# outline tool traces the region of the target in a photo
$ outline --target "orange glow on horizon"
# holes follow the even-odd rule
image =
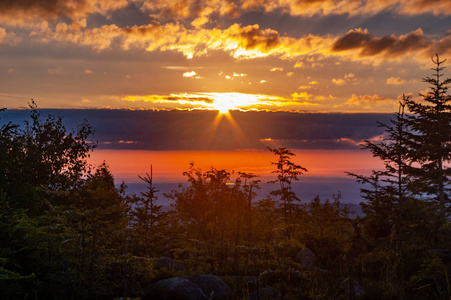
[[[98,165],[105,161],[115,176],[116,181],[139,182],[138,176],[150,171],[150,165],[153,165],[154,176],[156,181],[168,181],[185,182],[182,173],[188,169],[190,162],[194,162],[195,167],[207,171],[212,166],[218,169],[224,169],[229,172],[238,171],[252,173],[264,178],[264,181],[274,175],[271,173],[274,169],[270,162],[276,161],[276,157],[270,152],[262,150],[208,151],[159,151],[137,150],[95,150],[91,155],[89,162],[94,165]],[[358,174],[369,174],[370,170],[382,168],[381,162],[373,157],[368,151],[354,150],[292,150],[296,155],[291,160],[310,170],[299,178],[315,177],[313,176],[336,177],[346,177],[345,171],[354,172]]]

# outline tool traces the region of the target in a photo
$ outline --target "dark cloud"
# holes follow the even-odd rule
[[[1,14],[28,14],[31,18],[33,15],[46,18],[54,18],[60,16],[68,16],[72,15],[75,11],[84,9],[87,4],[86,0],[75,1],[71,0],[2,0],[0,3],[0,10]]]
[[[113,11],[127,6],[128,4],[127,0],[47,0],[2,0],[0,3],[0,14],[10,18],[29,19],[48,19],[65,18],[72,19],[80,17],[84,17],[92,13],[109,11]]]
[[[373,36],[366,30],[363,30],[359,28],[359,29],[352,30],[343,36],[337,39],[332,46],[332,51],[337,52],[349,50],[358,50],[360,56],[373,56],[381,54],[392,57],[397,56],[428,48],[431,44],[431,42],[425,39],[423,35],[423,31],[419,29],[406,35],[403,35],[398,37],[393,35],[385,36],[381,38]]]
[[[268,51],[278,46],[280,43],[279,35],[277,31],[272,30],[268,29],[262,31],[257,24],[252,26],[247,26],[241,29],[241,31],[235,35],[239,38],[238,39],[245,49],[254,49],[258,48],[265,51]]]
[[[174,150],[220,150],[243,149],[263,149],[267,146],[275,147],[282,146],[294,149],[360,149],[359,143],[366,139],[381,135],[383,131],[376,122],[388,122],[391,114],[359,114],[313,113],[259,112],[231,112],[237,126],[234,126],[224,117],[214,126],[217,112],[205,111],[139,111],[117,110],[41,110],[43,117],[49,114],[63,116],[68,128],[74,128],[85,119],[95,128],[96,133],[94,138],[99,141],[99,148],[108,149]],[[8,110],[0,115],[0,124],[10,120],[17,124],[21,124],[28,115],[28,111]]]

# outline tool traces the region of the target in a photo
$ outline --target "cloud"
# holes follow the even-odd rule
[[[185,19],[190,19],[194,18],[194,22],[193,26],[197,26],[202,25],[210,21],[210,17],[216,16],[234,18],[238,17],[241,13],[238,6],[235,1],[225,0],[226,1],[206,0],[146,0],[141,7],[141,10],[145,11],[157,16],[161,19],[174,19],[178,20]]]
[[[296,111],[318,105],[307,101],[312,95],[305,93],[295,93],[291,95],[291,98],[287,98],[263,94],[229,93],[204,92],[206,93],[188,93],[164,95],[130,95],[122,98],[123,101],[135,102],[140,101],[148,103],[148,108],[157,109],[209,110],[218,110],[218,103],[228,102],[229,109],[235,110],[248,111],[262,110],[263,111]]]
[[[283,71],[283,68],[275,67],[273,68],[271,68],[270,71],[272,72],[279,71]]]
[[[195,76],[198,74],[194,71],[191,71],[183,73],[183,77],[187,77],[190,78]]]
[[[335,79],[334,77],[332,80],[333,83],[337,85],[344,85],[349,82],[354,81],[354,84],[357,80],[357,78],[356,78],[354,73],[350,72],[352,73],[345,74],[343,78]]]
[[[385,36],[381,38],[373,36],[366,30],[360,28],[351,30],[343,36],[336,39],[332,46],[331,50],[336,53],[351,51],[350,52],[356,52],[358,57],[369,57],[380,56],[387,59],[394,58],[408,54],[412,54],[418,51],[428,49],[432,43],[423,36],[423,31],[419,29],[408,34],[402,35],[398,37],[394,35]]]
[[[357,96],[356,94],[352,94],[352,98],[347,101],[347,104],[357,105],[366,104],[376,103],[385,102],[393,102],[393,99],[380,96],[376,94],[372,96],[370,95],[363,95]]]
[[[17,35],[13,32],[9,32],[4,28],[0,27],[0,44],[5,44],[13,46],[20,41],[20,38],[16,36]]]
[[[181,24],[175,23],[169,23],[164,25],[156,24],[120,28],[115,25],[105,25],[98,28],[87,29],[84,23],[66,25],[59,23],[56,28],[56,35],[47,35],[46,39],[64,40],[83,45],[90,46],[97,51],[109,50],[115,41],[119,43],[122,49],[140,48],[151,52],[158,51],[174,51],[181,52],[188,60],[196,56],[203,56],[212,51],[220,50],[230,53],[235,59],[247,59],[274,56],[284,59],[293,59],[307,55],[316,55],[320,58],[331,56],[341,56],[352,60],[371,59],[375,61],[390,60],[409,55],[415,56],[422,61],[428,60],[432,54],[439,52],[443,55],[451,54],[451,34],[440,40],[426,39],[421,29],[399,36],[394,35],[379,37],[371,35],[368,30],[356,29],[350,31],[343,36],[335,38],[328,36],[308,35],[298,38],[282,36],[274,29],[262,29],[256,24],[243,27],[239,24],[234,24],[223,30],[217,28],[209,29],[188,29]],[[298,62],[294,67],[302,67],[302,62]]]
[[[222,19],[226,18],[235,19],[249,12],[262,11],[266,13],[277,13],[285,15],[313,17],[334,15],[355,16],[371,16],[383,12],[389,11],[396,14],[414,15],[430,13],[437,15],[451,15],[451,5],[449,0],[399,0],[395,1],[379,0],[364,1],[346,0],[228,0],[221,1],[213,0],[69,0],[9,0],[0,2],[0,13],[5,18],[1,21],[16,24],[31,20],[60,20],[64,19],[75,20],[92,16],[100,15],[110,18],[112,13],[132,6],[140,10],[142,14],[146,15],[162,24],[168,22],[189,24],[194,28],[201,28],[209,24],[214,27],[220,24]]]
[[[46,71],[50,74],[57,74],[61,73],[63,69],[61,69],[63,68],[59,66],[56,68],[50,68]]]
[[[366,139],[378,138],[383,133],[383,128],[377,127],[377,121],[387,123],[393,114],[378,114],[302,113],[280,112],[247,112],[233,111],[232,116],[243,135],[237,135],[236,127],[231,126],[224,117],[217,129],[212,131],[213,123],[218,112],[208,111],[158,111],[144,110],[138,111],[122,110],[76,109],[74,110],[41,110],[41,115],[45,116],[49,114],[61,116],[67,128],[75,128],[79,120],[87,119],[96,130],[95,138],[99,141],[99,148],[108,149],[172,150],[209,150],[246,149],[265,149],[265,144],[261,142],[283,141],[283,146],[293,149],[360,149],[356,144]],[[7,110],[2,116],[2,120],[10,120],[17,124],[23,124],[23,120],[28,119],[29,111]]]
[[[243,73],[238,73],[234,72],[233,75],[233,77],[245,77],[248,75]]]
[[[24,19],[24,20],[39,19],[49,19],[64,18],[75,19],[83,17],[93,13],[104,13],[110,10],[116,10],[124,7],[129,4],[127,0],[9,0],[5,1],[0,1],[0,14],[6,17]]]
[[[242,0],[242,10],[251,10],[262,9],[268,12],[278,10],[282,10],[285,14],[306,16],[343,15],[374,15],[387,10],[397,13],[411,15],[423,14],[431,12],[436,15],[447,15],[451,14],[451,3],[447,0],[438,0],[434,1],[422,0],[404,0],[392,1],[380,0],[366,1],[344,0],[339,1],[335,0],[277,0],[273,1],[269,0]]]
[[[93,71],[89,69],[85,69],[84,73],[87,74],[93,74]]]
[[[402,79],[399,77],[391,77],[386,80],[386,84],[391,85],[400,85],[405,83],[407,81],[403,79]]]
[[[414,1],[405,0],[400,7],[400,13],[412,15],[418,14],[422,14],[427,12],[431,12],[435,15],[447,15],[451,14],[451,2],[446,0],[438,0],[434,1],[422,0],[412,0]]]
[[[4,39],[7,35],[7,34],[5,29],[0,27],[0,43],[2,43]]]
[[[430,55],[437,52],[443,55],[451,54],[451,35],[439,40],[424,36],[423,31],[419,29],[405,35],[397,36],[393,35],[378,37],[371,35],[368,30],[359,28],[351,30],[344,35],[339,37],[315,35],[311,34],[298,37],[291,37],[270,28],[262,28],[257,24],[245,26],[235,23],[224,29],[219,26],[209,26],[205,28],[190,25],[192,20],[185,22],[169,19],[166,23],[159,19],[159,10],[168,11],[171,18],[191,18],[193,14],[198,17],[204,14],[210,17],[229,6],[243,7],[244,2],[228,2],[225,6],[214,0],[192,1],[170,0],[172,1],[149,1],[142,7],[142,11],[147,11],[152,15],[150,23],[144,25],[122,26],[113,23],[100,26],[88,25],[87,17],[80,17],[69,22],[58,19],[53,22],[44,21],[31,25],[27,23],[29,33],[21,32],[19,37],[25,40],[31,38],[33,42],[48,44],[54,41],[59,44],[70,43],[84,47],[89,47],[98,52],[109,50],[128,50],[139,49],[151,52],[162,51],[173,51],[182,53],[186,58],[191,59],[195,57],[206,56],[215,51],[223,51],[238,59],[250,59],[270,56],[299,61],[293,67],[305,67],[305,63],[300,60],[305,56],[313,56],[322,59],[332,56],[342,57],[352,60],[366,59],[376,61],[397,59],[406,55],[414,56],[422,60],[429,59]],[[83,0],[89,11],[96,11],[95,7],[114,10],[123,7],[124,3],[116,6],[105,0],[99,2],[92,0]],[[54,0],[56,6],[66,5],[70,0]],[[316,7],[312,3],[317,1],[301,1],[306,7]],[[0,42],[5,39],[5,31],[0,29]],[[323,63],[311,62],[311,66],[319,66]],[[272,68],[273,72],[284,68]],[[210,5],[216,7],[209,10]],[[28,0],[34,3],[39,1]],[[206,2],[206,7],[202,6]]]
[[[388,97],[380,96],[376,94],[372,95],[360,95],[352,94],[351,98],[345,103],[345,105],[359,109],[363,110],[376,111],[378,110],[383,111],[391,110],[394,111],[398,107],[399,101]]]
[[[340,78],[341,79],[334,79],[336,78],[332,79],[332,82],[337,85],[342,85],[346,84],[346,81],[345,80]]]

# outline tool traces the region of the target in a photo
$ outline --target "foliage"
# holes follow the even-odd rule
[[[358,259],[361,268],[361,276],[373,284],[375,279],[379,279],[379,291],[389,291],[397,298],[421,297],[425,298],[438,296],[426,286],[417,287],[422,278],[437,282],[430,286],[446,287],[442,282],[438,283],[435,276],[430,271],[442,260],[436,258],[428,260],[427,264],[417,263],[427,258],[428,246],[449,248],[449,179],[450,171],[448,164],[451,159],[451,98],[446,92],[451,79],[441,80],[444,61],[440,61],[438,54],[433,61],[435,65],[433,78],[427,77],[422,80],[432,86],[426,95],[420,94],[422,102],[404,96],[400,104],[400,109],[391,121],[390,125],[379,123],[385,130],[384,140],[380,141],[365,141],[363,147],[370,150],[373,155],[384,162],[385,170],[374,170],[370,176],[366,176],[348,173],[358,181],[370,187],[361,189],[364,200],[361,204],[364,214],[364,228],[369,248]],[[407,282],[418,285],[412,290]],[[404,114],[404,108],[408,109],[409,114]]]
[[[165,196],[173,203],[168,211],[158,203],[158,190],[154,182],[152,170],[139,178],[146,184],[146,191],[139,195],[127,194],[124,182],[118,188],[106,162],[97,167],[89,166],[86,160],[96,143],[88,140],[94,131],[86,121],[70,133],[64,128],[62,119],[50,116],[43,122],[34,102],[30,105],[30,121],[23,127],[8,122],[0,128],[0,299],[100,299],[145,297],[146,288],[151,284],[171,277],[198,274],[214,274],[222,277],[234,288],[231,298],[242,298],[265,291],[286,299],[348,299],[356,295],[357,281],[365,287],[365,297],[369,299],[450,299],[449,259],[432,253],[448,253],[450,229],[448,191],[450,132],[449,96],[445,92],[450,80],[440,81],[442,61],[436,58],[435,78],[423,80],[433,85],[421,103],[404,97],[398,112],[388,124],[378,123],[386,131],[382,140],[366,140],[362,146],[384,162],[384,170],[374,170],[369,176],[350,174],[363,184],[362,192],[364,217],[356,217],[343,205],[340,192],[327,199],[303,199],[293,191],[292,185],[307,169],[293,162],[294,152],[285,148],[269,149],[278,159],[271,163],[275,177],[270,183],[278,185],[275,190],[261,197],[257,194],[261,181],[252,173],[232,172],[212,167],[204,172],[192,163],[184,175],[187,181]],[[304,250],[314,256],[310,265],[301,259]],[[430,251],[431,245],[445,249]]]

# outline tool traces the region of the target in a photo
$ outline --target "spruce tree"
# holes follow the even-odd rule
[[[412,114],[408,116],[408,125],[410,129],[409,140],[411,141],[410,158],[419,165],[415,170],[414,174],[416,178],[416,186],[420,188],[422,195],[428,199],[432,203],[438,205],[436,218],[437,222],[436,227],[436,234],[442,222],[444,222],[449,212],[449,177],[451,174],[451,170],[447,165],[451,160],[451,97],[447,93],[448,86],[451,82],[451,78],[442,79],[443,64],[446,60],[441,61],[438,55],[432,60],[436,67],[432,68],[434,74],[430,77],[423,78],[423,82],[429,83],[430,87],[428,93],[424,94],[420,94],[422,101],[416,101],[413,99],[409,99],[405,102],[408,109]]]
[[[370,176],[366,176],[349,173],[348,174],[356,178],[358,182],[371,185],[371,189],[360,189],[366,202],[361,203],[362,208],[366,215],[366,219],[369,231],[374,238],[380,238],[391,236],[391,241],[396,243],[397,247],[402,238],[407,211],[407,202],[412,201],[414,192],[413,192],[411,176],[411,160],[409,156],[409,149],[410,142],[406,138],[406,134],[408,130],[407,121],[404,111],[408,98],[404,97],[399,106],[399,110],[391,120],[391,124],[378,123],[380,127],[385,128],[385,138],[381,141],[376,141],[366,140],[362,147],[370,150],[373,156],[383,160],[385,170],[377,171],[373,171]]]
[[[308,171],[307,169],[292,162],[290,158],[296,154],[284,147],[273,149],[268,147],[268,150],[278,157],[278,162],[271,162],[271,164],[276,166],[276,170],[271,172],[277,174],[277,179],[267,182],[273,184],[279,183],[279,189],[270,192],[270,195],[280,199],[280,205],[282,212],[285,226],[286,226],[285,234],[287,237],[291,237],[292,230],[291,226],[293,221],[293,213],[296,207],[295,201],[300,201],[296,194],[292,189],[292,183],[295,181],[300,181],[298,177]]]

